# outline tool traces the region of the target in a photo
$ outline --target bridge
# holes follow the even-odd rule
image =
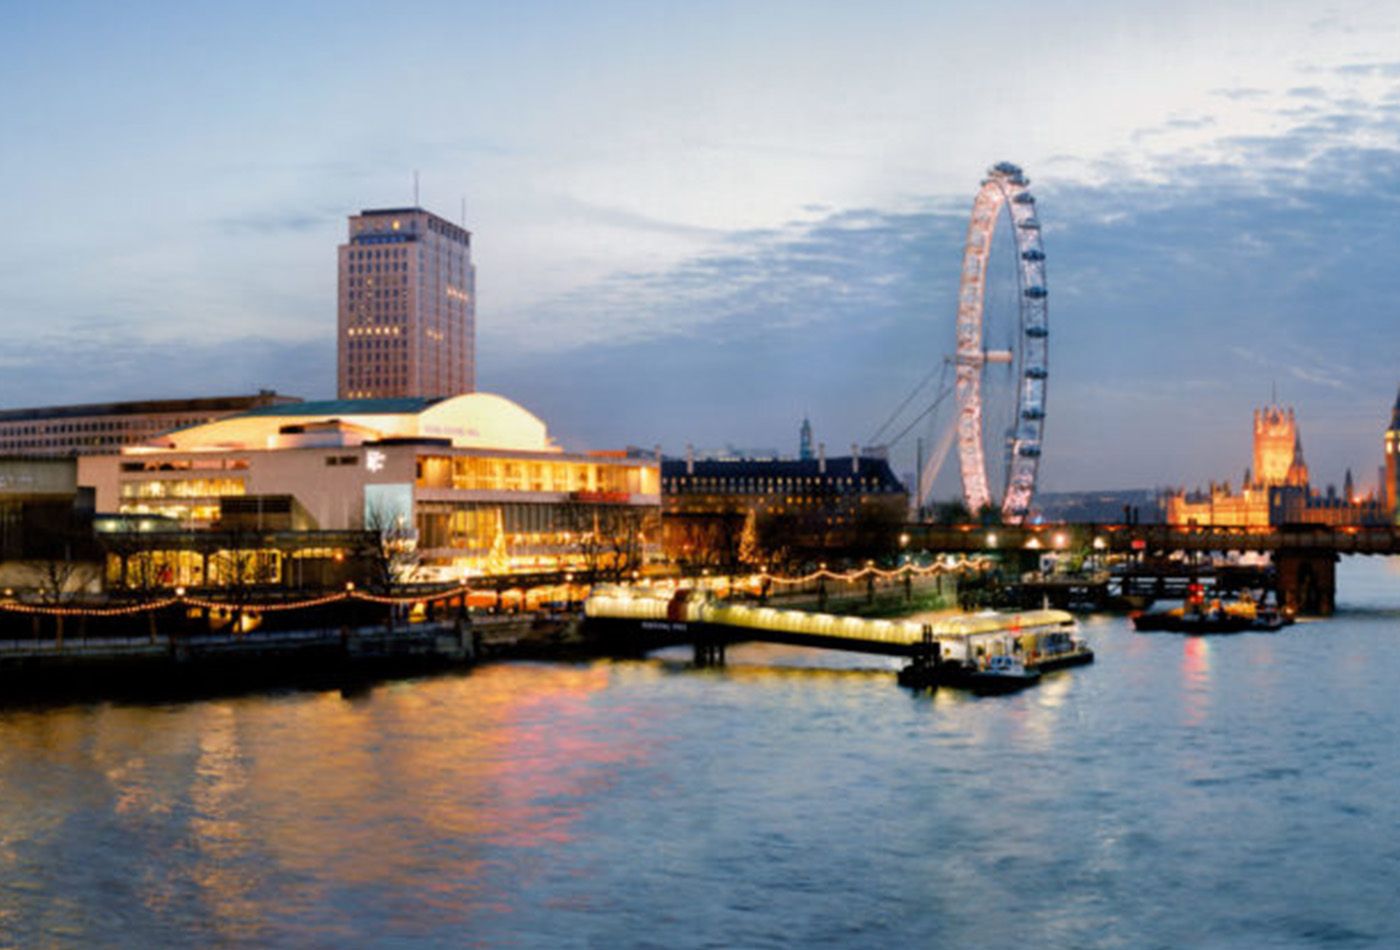
[[[1335,610],[1336,564],[1343,555],[1400,555],[1400,525],[1340,526],[1311,525],[1255,527],[1196,526],[1122,524],[956,525],[908,524],[906,549],[958,554],[995,553],[1010,561],[1019,570],[1034,570],[1041,554],[1059,552],[1098,555],[1133,555],[1143,559],[1166,558],[1179,553],[1190,556],[1232,553],[1258,553],[1272,556],[1279,602],[1304,614],[1329,615]]]

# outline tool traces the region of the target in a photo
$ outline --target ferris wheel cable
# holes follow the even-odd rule
[[[896,420],[914,399],[927,385],[937,371],[932,369],[910,392],[890,416],[879,428],[867,442],[868,445],[877,445],[880,437]],[[944,386],[943,380],[946,376],[948,363],[945,359],[942,368],[939,389],[941,390]]]
[[[945,386],[932,403],[920,413],[896,436],[885,444],[887,448],[895,446],[925,418],[931,414],[955,389],[951,386]]]
[[[945,429],[937,444],[935,449],[926,462],[922,477],[923,497],[919,501],[920,505],[928,504],[932,499],[936,479],[946,461],[957,433],[956,421],[954,419]]]

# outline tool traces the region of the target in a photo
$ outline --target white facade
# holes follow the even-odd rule
[[[295,522],[306,530],[384,530],[387,518],[412,534],[423,563],[456,574],[506,573],[581,567],[579,535],[622,526],[634,534],[641,553],[660,553],[660,463],[619,453],[569,454],[553,443],[542,421],[511,401],[491,394],[475,393],[442,400],[350,400],[272,407],[166,435],[155,445],[78,459],[78,484],[93,487],[98,513],[164,517],[184,529],[216,528],[227,514],[228,499],[292,498]]]

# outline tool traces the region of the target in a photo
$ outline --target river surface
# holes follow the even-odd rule
[[[1206,639],[1134,634],[1121,617],[1084,620],[1099,662],[1055,674],[1020,696],[978,698],[951,689],[920,696],[895,686],[892,660],[767,646],[731,647],[727,669],[693,671],[684,650],[632,662],[489,664],[467,674],[388,683],[358,694],[285,692],[167,705],[98,704],[0,710],[0,946],[253,946],[766,947],[770,946],[1067,947],[1400,946],[1400,564],[1355,559],[1342,565],[1340,614],[1281,632]]]

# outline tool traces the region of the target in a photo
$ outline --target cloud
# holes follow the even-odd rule
[[[558,213],[567,217],[577,217],[598,225],[642,232],[697,238],[711,238],[725,233],[717,229],[684,222],[666,220],[627,209],[596,204],[567,195],[560,195],[552,199],[552,207]]]
[[[591,344],[614,345],[659,338],[706,339],[743,339],[773,329],[796,330],[813,323],[849,319],[877,325],[913,294],[928,299],[935,283],[947,286],[926,272],[928,239],[936,233],[944,244],[965,229],[964,219],[922,208],[893,213],[874,209],[854,209],[830,214],[814,222],[793,222],[779,229],[733,233],[721,242],[719,249],[661,271],[619,274],[569,293],[510,321],[513,328],[527,321],[545,332],[530,333],[528,349],[564,350]]]
[[[1375,77],[1400,78],[1400,62],[1374,62],[1343,65],[1335,68],[1334,72],[1339,75],[1351,77]]]
[[[1266,400],[1272,385],[1309,420],[1309,456],[1324,478],[1335,468],[1374,469],[1367,405],[1381,424],[1394,387],[1392,328],[1400,276],[1391,265],[1400,221],[1400,121],[1372,104],[1338,101],[1321,114],[1265,134],[1221,135],[1190,149],[1162,148],[1134,166],[1105,156],[1082,177],[1044,176],[1037,186],[1049,262],[1052,397],[1043,472],[1049,487],[1203,481],[1226,474],[1244,455],[1250,409]],[[520,316],[531,340],[524,346],[498,335],[483,350],[500,354],[485,378],[519,396],[579,444],[770,444],[808,412],[832,445],[864,437],[953,347],[953,319],[968,197],[933,196],[903,207],[832,210],[773,229],[730,234],[713,250],[666,269],[620,274]],[[895,453],[896,471],[912,468],[912,442],[918,430]]]
[[[334,224],[344,217],[342,213],[325,209],[312,210],[281,209],[261,212],[254,212],[217,219],[212,224],[225,233],[236,235],[250,234],[264,236],[285,233],[299,233],[317,230]]]
[[[1234,101],[1265,99],[1269,94],[1268,90],[1255,87],[1236,87],[1234,88],[1217,88],[1210,91],[1212,96]]]
[[[335,392],[334,341],[321,339],[294,341],[265,337],[243,337],[216,343],[203,342],[196,337],[157,341],[141,340],[122,332],[122,328],[97,320],[80,333],[42,336],[28,340],[6,342],[0,349],[0,405],[17,406],[95,402],[137,398],[169,398],[254,392],[266,388],[296,395],[325,397]],[[66,370],[60,377],[52,372],[56,365]]]

